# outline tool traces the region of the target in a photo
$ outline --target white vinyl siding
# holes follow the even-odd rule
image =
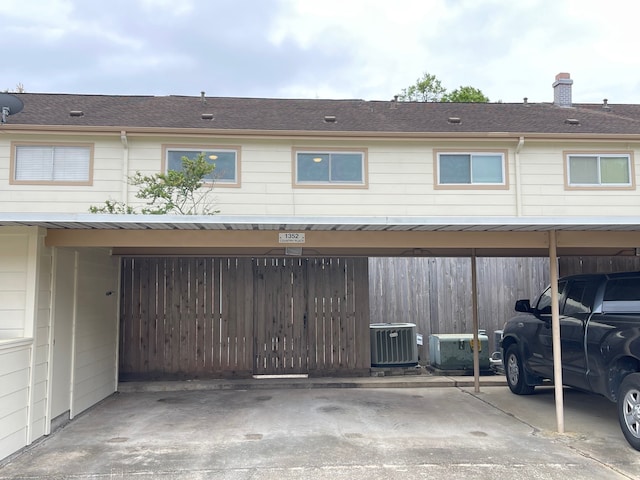
[[[7,342],[0,341],[0,460],[17,451],[29,443],[27,437],[28,433],[29,385],[31,366],[31,341],[27,340]]]
[[[51,278],[51,250],[44,246],[44,231],[36,228],[6,227],[0,229],[0,251],[9,254],[0,258],[0,271],[13,273],[16,283],[10,287],[4,286],[3,291],[18,299],[4,305],[10,307],[12,313],[8,316],[0,315],[0,420],[0,459],[22,448],[48,432],[48,390],[50,379],[48,375],[51,319],[50,310]]]
[[[76,304],[76,320],[74,346],[73,396],[71,414],[72,418],[116,391],[117,353],[118,341],[117,337],[118,301],[118,260],[110,255],[109,250],[80,250],[78,258]]]
[[[14,181],[22,183],[39,182],[66,183],[76,183],[87,184],[91,179],[91,148],[87,146],[58,146],[36,145],[15,145]]]
[[[175,135],[161,137],[130,135],[126,150],[118,137],[93,136],[83,137],[71,133],[62,141],[52,136],[38,135],[41,145],[59,143],[78,145],[84,143],[94,145],[92,188],[77,188],[77,184],[12,184],[13,145],[36,144],[24,135],[4,135],[0,138],[0,182],[5,181],[5,188],[0,188],[0,212],[86,213],[91,205],[100,205],[107,199],[127,201],[136,207],[144,204],[135,197],[136,188],[125,183],[125,179],[139,171],[148,176],[166,170],[166,149],[186,150],[192,148],[212,150],[237,149],[241,186],[220,182],[214,183],[214,202],[221,215],[320,215],[324,216],[411,215],[421,216],[444,215],[585,215],[637,215],[635,152],[622,141],[616,149],[616,142],[574,141],[570,144],[562,140],[526,139],[516,157],[514,140],[490,140],[425,139],[408,141],[385,139],[313,139],[314,144],[308,139],[218,137],[213,145],[188,143],[191,139]],[[296,184],[295,167],[296,152],[365,152],[365,185],[314,183]],[[504,155],[504,184],[438,184],[437,157],[438,153],[500,153]],[[631,167],[631,186],[615,187],[609,185],[569,186],[566,154],[629,154]]]

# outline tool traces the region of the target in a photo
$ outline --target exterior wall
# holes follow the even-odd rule
[[[0,314],[3,337],[0,341],[0,459],[12,453],[48,432],[47,411],[48,406],[50,335],[51,250],[43,246],[44,231],[34,228],[0,228],[0,271],[3,276],[10,275],[14,280],[13,284],[5,282],[1,292],[8,297],[2,305],[11,307]]]
[[[47,211],[54,212],[74,212],[87,213],[90,205],[103,203],[105,199],[116,196],[119,200],[122,184],[123,148],[119,137],[91,137],[72,135],[59,136],[55,135],[4,135],[0,141],[0,196],[0,211],[37,212]],[[93,184],[89,186],[57,185],[9,185],[11,154],[11,141],[19,142],[56,143],[94,143]]]
[[[53,250],[44,246],[44,230],[24,227],[2,227],[0,231],[0,278],[2,282],[0,309],[0,376],[0,460],[50,432],[52,419],[58,412],[52,412],[51,401],[53,372],[57,371],[51,360],[55,359],[53,346],[55,320],[52,310],[53,277]],[[107,250],[81,250],[59,262],[56,267],[77,274],[73,283],[75,290],[70,297],[78,300],[68,308],[56,310],[57,314],[68,316],[72,312],[75,324],[71,338],[59,338],[61,344],[73,345],[73,349],[63,352],[62,364],[73,370],[65,377],[73,382],[62,388],[73,392],[72,405],[57,407],[70,410],[72,417],[114,392],[116,388],[117,312],[118,264]],[[115,292],[107,297],[106,292]]]
[[[29,270],[29,250],[30,234],[29,230],[22,228],[6,228],[0,228],[0,317],[2,321],[0,325],[0,339],[20,338],[25,336],[26,320],[28,309],[28,298],[33,296],[28,284]]]
[[[40,237],[39,242],[36,285],[38,285],[35,312],[34,353],[32,379],[32,386],[30,419],[31,425],[30,442],[49,433],[50,421],[48,409],[50,381],[50,358],[52,341],[51,308],[52,273],[52,250],[44,247],[44,237]]]
[[[71,402],[71,384],[73,341],[73,326],[75,319],[75,296],[76,286],[75,282],[76,252],[71,249],[56,248],[54,252],[53,298],[52,305],[54,342],[52,347],[51,392],[51,418],[54,419],[66,413],[62,420],[69,418]]]
[[[31,364],[32,339],[6,341],[0,341],[0,459],[4,458],[28,444],[28,422]]]
[[[392,141],[372,138],[360,140],[338,139],[334,141],[323,140],[187,137],[170,136],[158,137],[128,135],[125,147],[118,135],[93,136],[5,134],[0,141],[0,182],[6,186],[0,192],[0,211],[25,212],[49,211],[54,212],[86,213],[90,205],[101,205],[106,199],[136,201],[132,188],[126,186],[124,179],[138,171],[149,174],[161,171],[165,146],[220,147],[240,145],[241,187],[215,186],[213,198],[222,215],[253,215],[360,216],[365,215],[408,216],[509,216],[524,215],[545,216],[568,215],[610,215],[613,209],[616,215],[634,215],[637,210],[636,189],[622,190],[607,189],[565,190],[563,150],[589,151],[632,150],[626,142],[549,141],[525,139],[516,169],[516,139],[495,140],[417,140]],[[9,185],[10,141],[36,141],[42,142],[87,142],[95,144],[93,186],[25,185]],[[368,186],[364,188],[292,188],[293,147],[312,148],[366,148],[368,153]],[[453,148],[468,152],[486,149],[506,150],[508,154],[508,189],[453,188],[435,189],[434,151]],[[518,196],[521,200],[521,211],[517,210]],[[520,175],[520,183],[516,178],[516,170]]]
[[[523,202],[523,215],[542,216],[564,216],[579,215],[602,216],[637,216],[640,198],[638,195],[639,175],[640,170],[638,166],[639,152],[629,147],[629,143],[574,143],[570,144],[531,142],[521,151],[521,191]],[[562,150],[598,152],[616,150],[633,151],[635,160],[635,189],[605,189],[565,190],[565,186]]]
[[[78,255],[77,266],[76,318],[74,343],[73,386],[71,418],[115,392],[117,387],[118,297],[118,260],[110,256],[108,250],[81,250]]]
[[[298,215],[302,216],[389,215],[467,215],[472,205],[481,215],[515,215],[515,197],[512,190],[434,190],[433,148],[453,148],[456,144],[449,142],[358,142],[342,140],[331,142],[325,140],[287,141],[248,140],[242,143],[241,156],[241,188],[231,188],[219,185],[214,188],[214,199],[222,215]],[[366,148],[368,152],[368,188],[292,188],[292,151],[293,147],[328,148]],[[159,170],[163,153],[160,142],[134,138],[129,141],[130,170],[151,173]],[[514,141],[507,143],[494,142],[471,145],[469,149],[486,148],[503,149],[516,146]],[[188,140],[177,138],[163,139],[162,144],[191,144]],[[238,139],[219,140],[210,145],[238,145]],[[202,140],[192,140],[191,145],[203,145]],[[508,160],[513,162],[513,155],[511,151]],[[128,200],[134,200],[133,191]]]

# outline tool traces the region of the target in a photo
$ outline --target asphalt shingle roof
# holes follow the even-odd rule
[[[206,97],[205,101],[199,96],[140,96],[15,93],[24,103],[24,111],[10,116],[6,124],[10,128],[25,126],[54,126],[99,127],[111,129],[198,129],[254,131],[283,131],[400,134],[502,133],[515,134],[640,135],[640,104],[577,104],[568,108],[546,103],[434,103],[354,100],[292,99]],[[460,123],[450,123],[452,117],[460,118]],[[82,116],[71,116],[71,111],[82,112]],[[326,115],[335,117],[335,122],[325,120]],[[578,124],[568,123],[567,119],[576,119]],[[211,114],[213,118],[203,118],[203,114]]]

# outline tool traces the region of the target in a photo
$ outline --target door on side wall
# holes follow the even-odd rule
[[[308,340],[307,327],[306,260],[299,258],[261,258],[254,261],[254,375],[265,375],[304,374],[308,373]]]
[[[71,406],[71,379],[73,340],[73,323],[75,300],[74,296],[75,280],[75,252],[63,249],[56,249],[54,253],[55,262],[54,277],[54,289],[53,316],[54,320],[53,331],[53,347],[51,395],[51,417],[54,419],[66,412],[70,412]]]

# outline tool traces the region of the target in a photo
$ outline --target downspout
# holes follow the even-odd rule
[[[515,169],[516,193],[516,216],[522,216],[522,197],[521,188],[520,165],[520,152],[523,146],[525,141],[524,136],[521,136],[516,147],[514,163]]]
[[[126,135],[126,131],[122,130],[120,137],[123,148],[122,184],[121,201],[126,205],[128,205],[128,183],[129,161],[129,157],[128,140]]]

